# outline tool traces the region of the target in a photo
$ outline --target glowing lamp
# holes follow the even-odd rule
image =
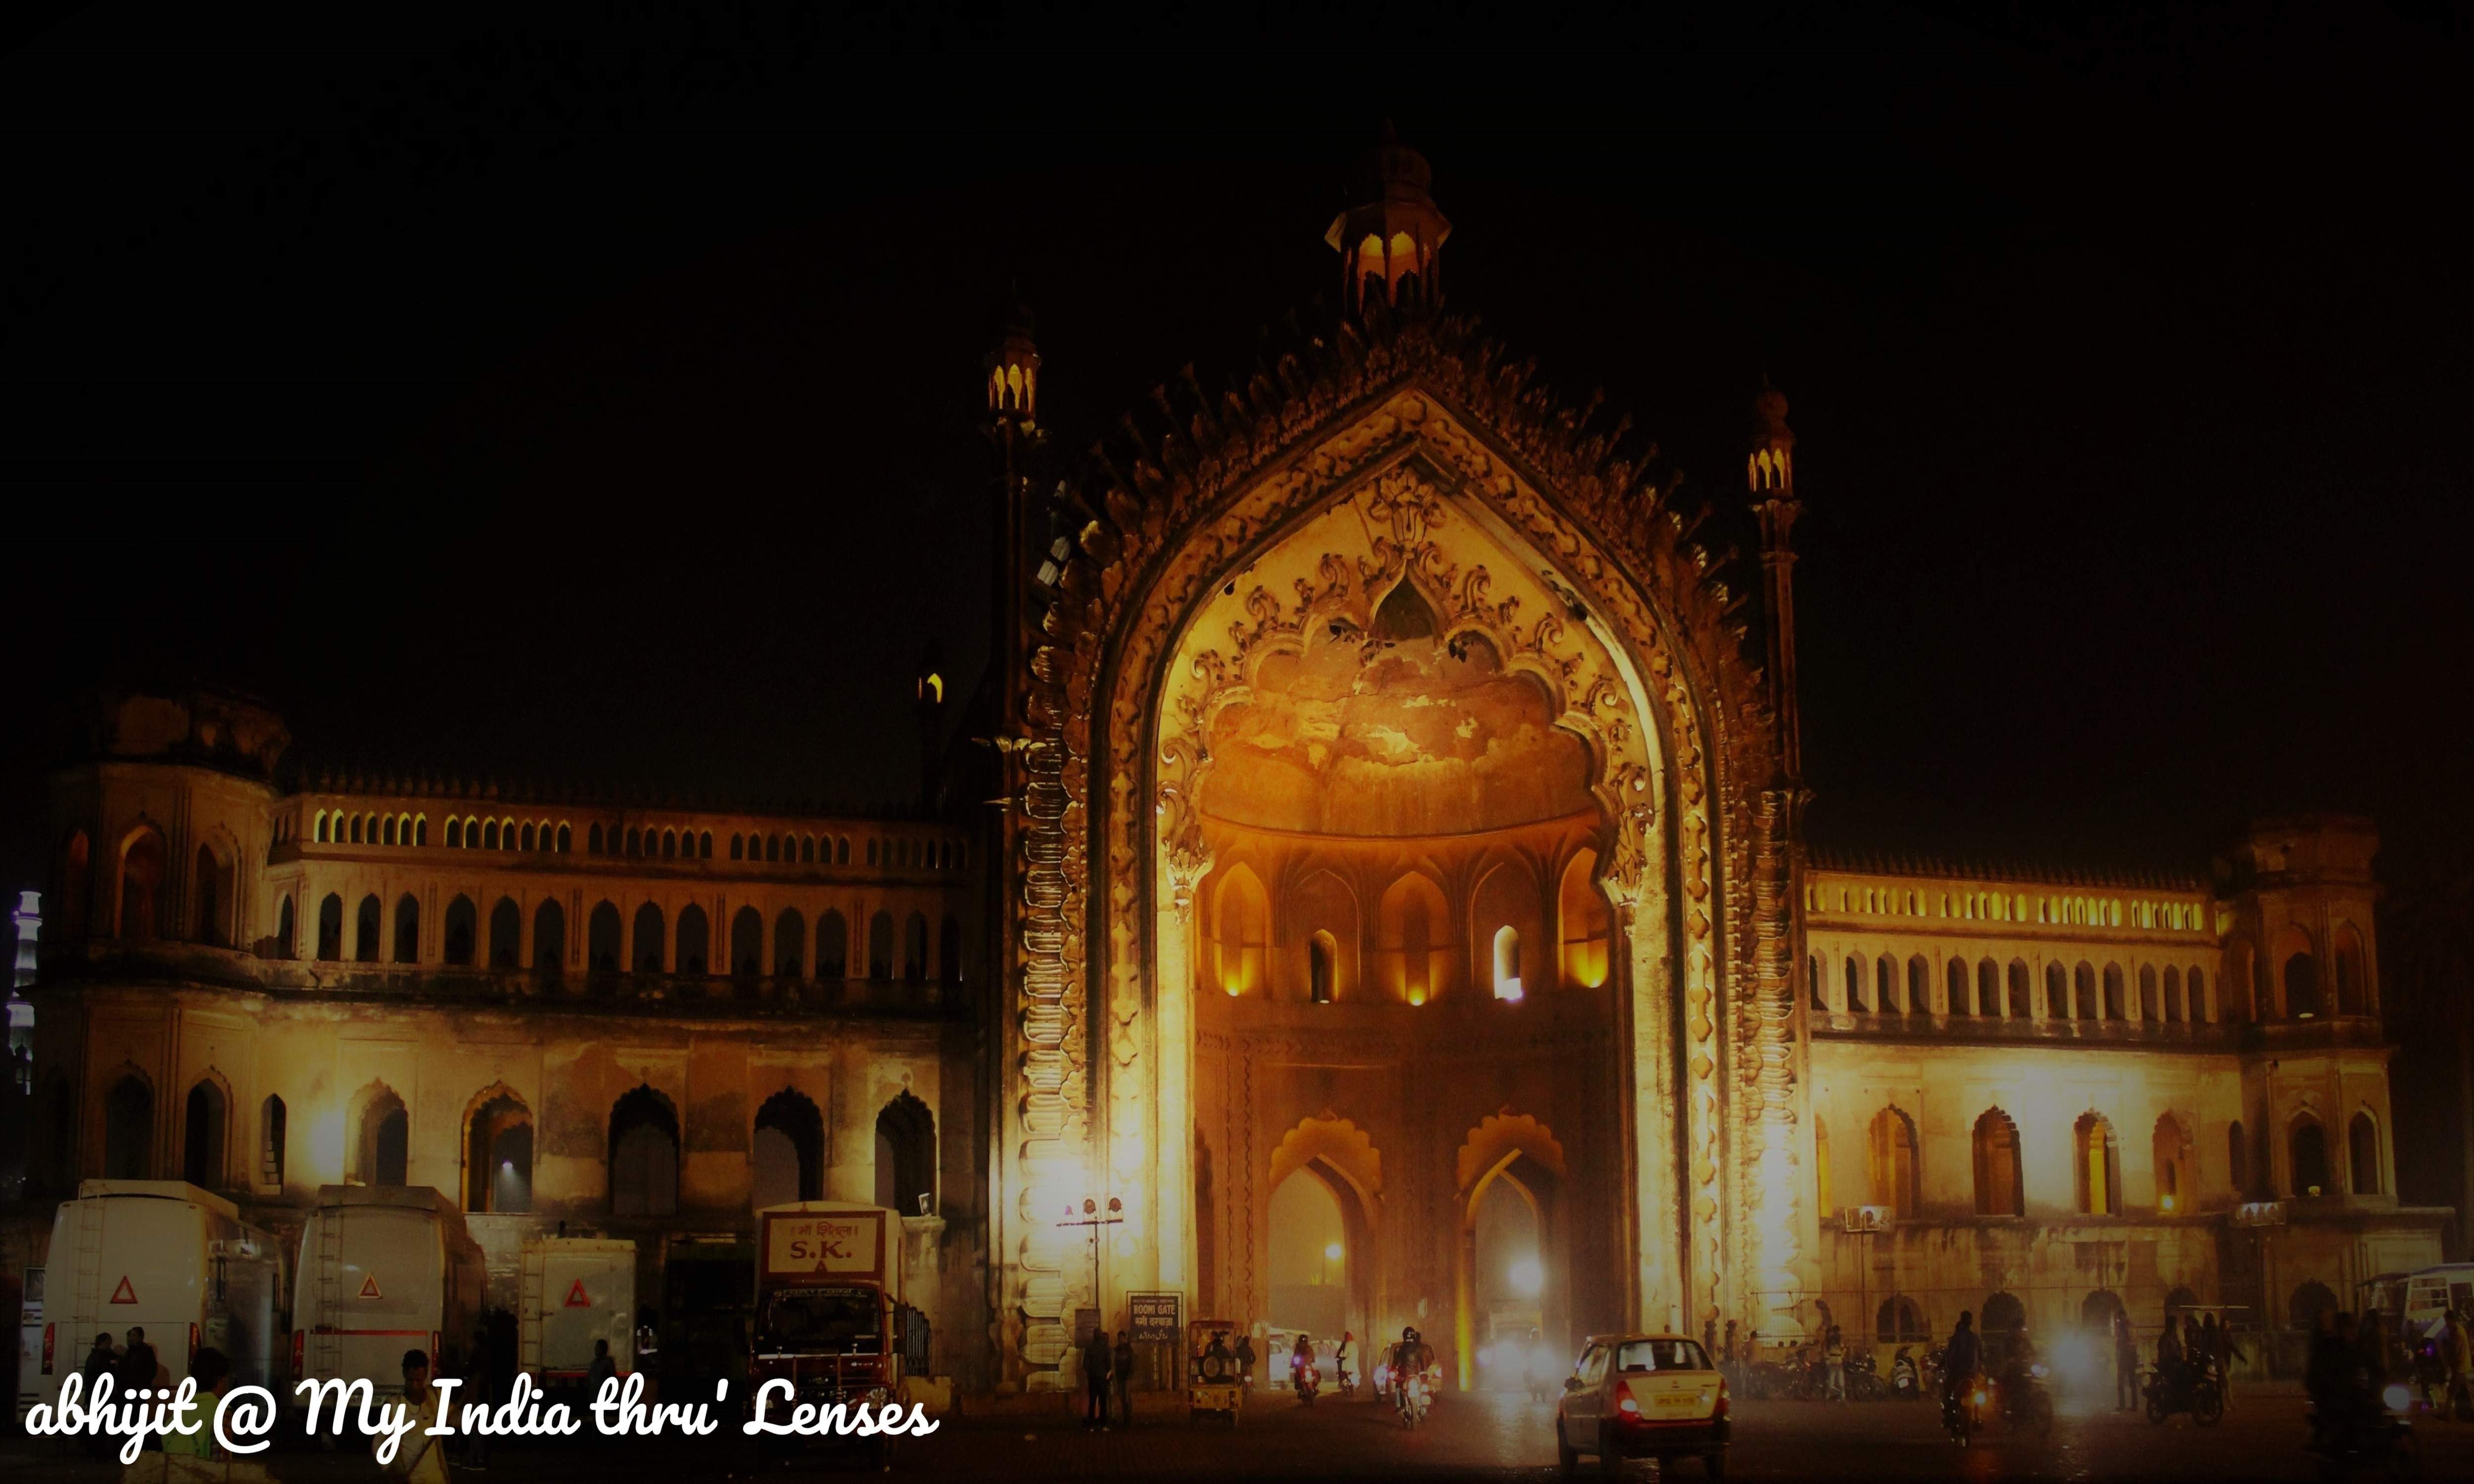
[[[1338,1242],[1328,1243],[1324,1251],[1324,1257],[1329,1260],[1338,1261],[1343,1258],[1345,1250],[1342,1244]]]

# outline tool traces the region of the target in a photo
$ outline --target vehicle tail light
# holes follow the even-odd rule
[[[1631,1395],[1625,1395],[1618,1403],[1618,1411],[1628,1417],[1638,1417],[1640,1409],[1637,1400]]]
[[[41,1374],[48,1376],[54,1374],[55,1368],[56,1325],[48,1323],[44,1326],[41,1349]]]
[[[1730,1400],[1729,1386],[1723,1376],[1719,1381],[1714,1408],[1711,1415],[1713,1420],[1726,1418],[1729,1414]]]
[[[192,1322],[188,1325],[188,1340],[187,1354],[189,1365],[193,1369],[200,1348],[200,1328],[198,1323]]]
[[[305,1332],[297,1328],[292,1335],[292,1367],[295,1380],[306,1379],[305,1361]]]
[[[429,1368],[433,1376],[439,1375],[439,1367],[442,1348],[440,1331],[432,1330],[430,1334],[429,1358]]]

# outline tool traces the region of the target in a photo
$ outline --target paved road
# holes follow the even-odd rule
[[[1427,1427],[1406,1434],[1381,1404],[1323,1402],[1308,1410],[1283,1396],[1257,1398],[1238,1430],[1190,1424],[1180,1416],[1141,1417],[1132,1430],[1087,1435],[1062,1415],[961,1418],[931,1438],[907,1442],[895,1472],[934,1479],[1136,1477],[1322,1479],[1346,1477],[1453,1478],[1544,1484],[1555,1477],[1550,1407],[1519,1397],[1444,1397]],[[1739,1477],[1950,1480],[2306,1480],[2312,1475],[2299,1450],[2303,1403],[2292,1393],[2244,1392],[2224,1424],[2203,1431],[2182,1417],[2160,1428],[2140,1418],[2067,1403],[2050,1441],[1992,1435],[1964,1450],[1942,1438],[1929,1403],[1739,1402],[1732,1472]],[[735,1436],[704,1440],[613,1443],[593,1439],[497,1448],[489,1473],[459,1477],[458,1484],[521,1484],[642,1478],[655,1484],[730,1478],[755,1484],[857,1473],[850,1464],[813,1456],[766,1465]],[[57,1444],[0,1443],[0,1471],[14,1484],[113,1484],[118,1469],[68,1456]],[[382,1484],[364,1452],[275,1452],[269,1471],[285,1484]],[[2423,1424],[2424,1477],[2435,1480],[2474,1478],[2474,1424]],[[1655,1473],[1648,1464],[1628,1471],[1641,1484]],[[1675,1468],[1675,1478],[1697,1478],[1697,1464]]]

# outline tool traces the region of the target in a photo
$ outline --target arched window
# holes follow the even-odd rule
[[[2007,1014],[2009,1017],[2024,1020],[2031,1017],[2033,1014],[2030,969],[2024,960],[2015,959],[2007,966]]]
[[[344,910],[340,896],[330,893],[324,898],[320,905],[316,956],[319,961],[335,962],[343,959]]]
[[[796,1090],[786,1089],[767,1097],[756,1116],[752,1151],[751,1201],[756,1209],[821,1198],[824,1145],[823,1120],[815,1103]]]
[[[469,897],[459,894],[449,904],[446,914],[443,943],[445,963],[451,966],[468,966],[473,965],[478,935],[476,907]]]
[[[154,1178],[154,1115],[151,1087],[135,1073],[123,1075],[109,1089],[105,1100],[104,1177],[108,1179],[143,1180]]]
[[[381,911],[379,900],[374,893],[361,898],[355,916],[354,960],[358,962],[375,963],[380,961]]]
[[[280,1191],[284,1184],[287,1150],[287,1108],[279,1096],[270,1094],[261,1104],[258,1178],[261,1186]]]
[[[2195,1197],[2191,1142],[2188,1132],[2174,1115],[2170,1113],[2160,1115],[2153,1130],[2151,1150],[2157,1195],[2156,1209],[2163,1215],[2188,1214],[2195,1208]]]
[[[1558,899],[1562,943],[1562,975],[1564,984],[1583,988],[1597,988],[1607,982],[1611,966],[1612,915],[1594,878],[1598,856],[1593,850],[1581,850],[1568,861],[1561,878]]]
[[[2120,1212],[2120,1176],[2118,1145],[2111,1125],[2101,1114],[2092,1112],[2082,1114],[2074,1126],[2074,1170],[2077,1211],[2087,1214],[2108,1215]]]
[[[2106,1020],[2121,1021],[2126,1018],[2124,976],[2120,964],[2108,964],[2103,969],[2103,1014]]]
[[[904,929],[904,981],[913,985],[925,983],[929,976],[929,931],[926,917],[914,910],[906,919]]]
[[[532,967],[537,973],[546,976],[555,976],[563,970],[566,958],[564,907],[555,898],[546,897],[535,911]]]
[[[1921,1209],[1917,1131],[1911,1118],[1896,1106],[1881,1109],[1873,1119],[1869,1132],[1867,1153],[1869,1204],[1892,1207],[1903,1218],[1913,1219]]]
[[[322,809],[316,812],[313,823],[313,842],[326,844],[328,840],[328,812]]]
[[[1516,1001],[1523,997],[1521,947],[1518,930],[1507,924],[1498,928],[1492,937],[1492,989],[1495,999]],[[1328,958],[1337,959],[1336,944],[1327,943]],[[1330,934],[1322,935],[1328,941]]]
[[[769,863],[779,861],[781,839],[779,835],[767,833],[764,840],[764,859]]]
[[[815,859],[815,839],[812,835],[801,839],[799,859],[802,864],[813,864]]]
[[[665,829],[662,834],[660,854],[663,859],[676,858],[678,854],[678,837],[676,829]]]
[[[420,927],[420,909],[418,899],[409,892],[400,897],[395,912],[395,934],[393,961],[400,964],[412,964],[419,962]]]
[[[2289,1145],[2292,1193],[2296,1196],[2318,1196],[2333,1190],[2324,1129],[2316,1117],[2306,1113],[2295,1118],[2289,1131]]]
[[[447,821],[445,832],[445,845],[450,849],[463,849],[463,831],[461,819],[451,817]]]
[[[165,917],[165,855],[161,835],[150,827],[133,832],[121,851],[118,936],[127,940],[149,941],[167,936]]]
[[[1928,964],[1923,956],[1917,954],[1908,960],[1906,973],[1907,988],[1906,1010],[1909,1015],[1927,1015],[1930,1014],[1929,993],[1930,973]]]
[[[1898,1014],[1902,1010],[1897,962],[1885,954],[1878,958],[1874,967],[1874,1002],[1880,1013]]]
[[[670,954],[663,952],[661,912],[652,901],[636,909],[636,971],[640,974],[666,974],[670,969]]]
[[[2071,1003],[2066,972],[2060,962],[2048,962],[2045,969],[2048,1017],[2054,1019],[2068,1019],[2071,1016]]]
[[[1922,1309],[1913,1300],[1904,1296],[1894,1296],[1882,1300],[1877,1311],[1877,1339],[1881,1344],[1914,1344],[1928,1343],[1932,1337],[1927,1326]]]
[[[1861,960],[1850,954],[1842,962],[1842,986],[1845,1009],[1852,1013],[1863,1013],[1866,1008],[1864,985],[1864,969]]]
[[[604,836],[602,825],[595,823],[590,826],[588,832],[588,852],[594,855],[601,855],[604,850]]]
[[[195,941],[214,946],[230,946],[234,940],[228,917],[234,905],[231,867],[219,858],[211,849],[201,846],[195,862],[196,883],[196,909]]]
[[[1829,1008],[1824,993],[1820,958],[1815,954],[1807,957],[1807,994],[1809,1010],[1818,1013],[1826,1013]]]
[[[2163,1019],[2169,1023],[2177,1023],[2184,1020],[2181,973],[2178,967],[2168,966],[2162,973],[2162,1006]]]
[[[935,1146],[933,1114],[921,1100],[906,1089],[882,1108],[876,1125],[876,1204],[906,1216],[932,1214],[935,1181]]]
[[[742,834],[735,833],[730,837],[729,860],[743,860],[745,856],[745,838]]]
[[[500,829],[499,822],[494,819],[483,822],[483,849],[495,850],[499,849]]]
[[[1988,1358],[1997,1364],[2010,1353],[2025,1334],[2026,1324],[2024,1303],[2007,1291],[1999,1291],[1986,1298],[1981,1307],[1978,1326]]]
[[[473,1108],[468,1118],[465,1145],[465,1209],[475,1212],[524,1213],[530,1209],[534,1135],[530,1111],[521,1099],[502,1089]]]
[[[558,825],[555,839],[555,853],[565,854],[571,852],[572,837],[571,826],[568,823],[563,822]]]
[[[513,969],[521,966],[521,912],[511,897],[502,897],[494,907],[489,927],[489,965],[495,969]]]
[[[846,837],[837,837],[836,843],[835,859],[837,864],[847,865],[850,859],[850,840]]]
[[[2351,1189],[2356,1195],[2371,1195],[2381,1193],[2381,1162],[2378,1131],[2367,1112],[2357,1112],[2348,1123],[2348,1168]]]
[[[1315,1003],[1330,1003],[1335,996],[1338,952],[1337,942],[1332,933],[1326,929],[1315,931],[1308,940],[1309,973],[1308,978],[1309,999]]]
[[[2074,985],[2077,1018],[2081,1020],[2094,1020],[2099,1018],[2099,1007],[2097,994],[2095,970],[2087,961],[2081,961],[2074,969]]]
[[[2163,1019],[2156,970],[2152,965],[2142,965],[2138,971],[2139,1018],[2145,1022],[2153,1023]]]
[[[955,917],[948,915],[942,919],[939,934],[939,968],[943,982],[949,985],[959,985],[963,980],[962,941],[960,924]]]
[[[629,826],[626,831],[624,854],[629,857],[640,857],[643,853],[643,835],[640,826]]]
[[[207,1190],[221,1190],[227,1183],[225,1157],[227,1142],[227,1103],[222,1089],[210,1080],[201,1079],[190,1088],[183,1110],[183,1179],[189,1184]]]
[[[2289,1301],[2288,1321],[2292,1328],[2308,1333],[2316,1331],[2321,1314],[2337,1310],[2340,1304],[2333,1292],[2316,1280],[2304,1281],[2294,1289]]]
[[[609,1137],[609,1185],[611,1213],[619,1216],[667,1216],[677,1213],[680,1129],[676,1112],[668,1098],[644,1084],[618,1098],[612,1111]]]
[[[1953,1017],[1964,1017],[1972,1014],[1972,995],[1969,979],[1969,966],[1965,959],[1953,956],[1946,963],[1946,1014]]]
[[[752,906],[742,906],[732,917],[730,957],[732,973],[742,978],[758,978],[764,972],[763,937],[764,927],[761,914]]]
[[[1455,974],[1450,913],[1441,888],[1431,876],[1412,870],[1401,874],[1386,890],[1378,904],[1378,952],[1391,993],[1398,1000],[1419,1006],[1441,995]],[[1250,887],[1252,874],[1241,866],[1237,868]]]
[[[1977,1012],[1980,1017],[1997,1017],[2002,1014],[2001,974],[1999,967],[1994,960],[1987,958],[1978,961],[1976,973]]]
[[[829,909],[819,917],[817,923],[817,978],[822,979],[839,979],[845,976],[848,966],[848,933],[846,921],[839,910]]]
[[[349,843],[358,844],[364,843],[365,824],[366,816],[354,815],[350,818],[349,830]]]
[[[867,978],[881,982],[893,978],[895,945],[893,922],[890,914],[881,911],[873,915],[869,923],[867,949]]]
[[[2189,1019],[2195,1023],[2211,1021],[2215,1018],[2210,1013],[2206,1002],[2204,973],[2200,969],[2193,968],[2188,971],[2186,996]]]
[[[2287,1014],[2293,1018],[2316,1017],[2321,1011],[2316,960],[2309,951],[2295,951],[2287,956],[2283,965],[2283,973]]]
[[[785,980],[800,980],[806,976],[806,923],[803,915],[794,908],[786,908],[777,915],[774,933],[774,973]]]
[[[678,916],[675,971],[682,975],[703,975],[709,971],[710,950],[710,931],[707,918],[701,907],[691,903],[682,909]]]
[[[353,1162],[351,1173],[352,1183],[375,1186],[401,1186],[408,1184],[408,1110],[400,1096],[380,1083],[363,1104],[357,1122]]]
[[[1976,1212],[1980,1215],[2024,1216],[2024,1186],[2019,1135],[2014,1121],[2001,1110],[1994,1107],[1978,1116],[1972,1135]]]
[[[2237,1120],[2230,1124],[2228,1131],[2228,1166],[2231,1185],[2238,1198],[2247,1198],[2251,1192],[2248,1145],[2243,1123]]]
[[[425,848],[427,844],[426,816],[423,814],[415,817],[412,823],[413,842],[417,848]]]
[[[607,899],[596,904],[588,920],[588,969],[598,971],[616,971],[621,967],[622,940],[622,923],[618,908]]]
[[[2368,1004],[2363,969],[2364,957],[2360,937],[2350,925],[2340,925],[2334,937],[2333,961],[2335,984],[2335,1013],[2341,1016],[2359,1016],[2368,1013]]]
[[[295,906],[292,897],[287,893],[281,897],[279,907],[278,929],[276,937],[276,953],[278,958],[288,960],[297,957],[297,930]]]
[[[536,850],[536,831],[534,824],[530,822],[524,822],[520,828],[518,849],[529,852]]]
[[[866,865],[873,867],[879,865],[881,852],[879,840],[872,838],[867,842],[866,856]]]

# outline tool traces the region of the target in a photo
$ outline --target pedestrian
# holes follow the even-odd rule
[[[1843,1402],[1848,1400],[1845,1380],[1845,1346],[1841,1328],[1832,1323],[1825,1333],[1823,1356],[1826,1372],[1824,1400],[1834,1398]]]
[[[1241,1385],[1250,1390],[1256,1358],[1256,1354],[1250,1330],[1240,1334],[1235,1350],[1235,1354],[1239,1365]]]
[[[2212,1352],[2219,1387],[2219,1400],[2228,1411],[2233,1398],[2231,1373],[2233,1364],[2238,1361],[2246,1363],[2248,1356],[2236,1346],[2232,1323],[2228,1316],[2217,1328]]]
[[[383,1466],[386,1472],[409,1484],[449,1484],[449,1474],[442,1450],[432,1447],[431,1429],[437,1425],[438,1396],[431,1383],[428,1355],[419,1350],[406,1350],[401,1359],[404,1397],[412,1427],[401,1435],[392,1461]],[[373,1435],[373,1451],[382,1445],[387,1434],[383,1432]]]
[[[2440,1336],[2441,1357],[2448,1377],[2442,1415],[2474,1421],[2474,1385],[2469,1385],[2469,1376],[2474,1376],[2474,1326],[2463,1309],[2447,1313]]]
[[[2139,1353],[2133,1329],[2125,1312],[2118,1310],[2111,1316],[2117,1385],[2117,1410],[2136,1410],[2140,1404],[2138,1383]]]
[[[1129,1331],[1119,1330],[1111,1356],[1112,1377],[1116,1394],[1117,1413],[1121,1426],[1129,1428],[1132,1421],[1131,1400],[1131,1384],[1134,1368],[1134,1351]]]
[[[1335,1349],[1333,1357],[1336,1384],[1345,1396],[1353,1395],[1353,1383],[1349,1368],[1353,1357],[1351,1352],[1353,1340],[1353,1331],[1345,1330]]]
[[[596,1400],[600,1395],[605,1382],[615,1382],[617,1378],[617,1368],[607,1338],[596,1338],[594,1342],[594,1353],[588,1370],[587,1390]]]
[[[147,1341],[142,1327],[133,1327],[128,1330],[128,1346],[116,1364],[118,1383],[121,1394],[142,1393],[132,1400],[144,1400],[155,1398],[159,1391],[168,1391],[170,1380],[168,1371],[159,1361],[155,1348]],[[142,1451],[161,1451],[160,1434],[149,1432],[141,1446]]]
[[[1104,1430],[1108,1422],[1108,1388],[1112,1365],[1112,1352],[1106,1332],[1095,1327],[1083,1347],[1082,1357],[1086,1396],[1084,1424],[1085,1430]]]
[[[171,1432],[162,1439],[162,1450],[168,1457],[189,1457],[205,1462],[229,1462],[229,1454],[217,1444],[213,1423],[231,1372],[229,1361],[217,1348],[207,1347],[200,1350],[191,1362],[190,1375],[197,1384],[193,1419],[204,1424],[193,1433]]]
[[[1736,1339],[1738,1325],[1737,1319],[1730,1318],[1725,1322],[1723,1347],[1723,1371],[1731,1375],[1734,1374],[1736,1358]]]

